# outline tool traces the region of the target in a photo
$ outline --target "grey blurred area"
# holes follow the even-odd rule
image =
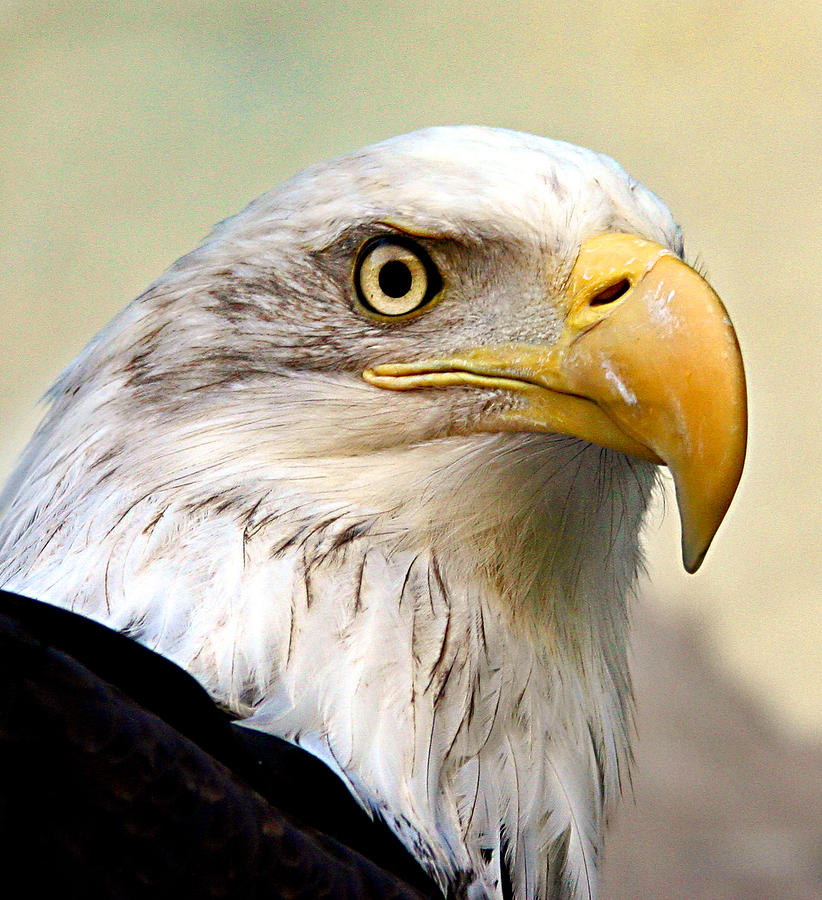
[[[473,123],[510,127],[572,141],[608,153],[667,202],[684,228],[689,259],[698,261],[728,307],[741,339],[751,394],[751,443],[740,492],[699,575],[685,577],[679,561],[675,503],[660,504],[648,521],[648,570],[636,611],[635,669],[639,709],[635,798],[622,804],[607,848],[605,897],[822,897],[822,750],[822,556],[820,344],[822,317],[822,5],[817,0],[661,3],[656,0],[529,0],[502,5],[485,0],[355,3],[210,0],[162,2],[119,0],[0,0],[0,478],[7,474],[38,418],[37,399],[60,370],[111,316],[221,219],[303,166],[384,137],[430,124]]]
[[[640,897],[673,900],[808,900],[822,897],[822,747],[817,743],[795,739],[763,714],[761,703],[724,671],[703,625],[686,616],[642,605],[634,614],[634,676],[638,701],[636,755],[632,787],[627,788],[607,835],[602,897],[608,900],[633,900]]]

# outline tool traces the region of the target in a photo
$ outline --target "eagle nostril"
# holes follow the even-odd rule
[[[613,302],[623,296],[630,289],[630,281],[625,278],[608,286],[600,291],[591,298],[589,302],[589,306],[598,306],[607,304]]]

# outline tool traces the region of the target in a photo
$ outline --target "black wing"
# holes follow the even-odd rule
[[[5,592],[0,592],[0,849],[9,869],[24,873],[26,898],[59,891],[62,896],[97,898],[199,897],[412,898],[442,896],[433,883],[386,827],[369,820],[334,774],[317,759],[285,742],[232,725],[196,681],[172,663],[127,638],[81,616]]]

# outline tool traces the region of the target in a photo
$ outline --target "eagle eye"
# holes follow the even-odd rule
[[[442,282],[440,274],[424,249],[411,239],[402,237],[379,237],[366,242],[359,253],[354,270],[354,284],[359,302],[367,311],[386,317],[400,317],[415,311],[426,305],[441,290]]]

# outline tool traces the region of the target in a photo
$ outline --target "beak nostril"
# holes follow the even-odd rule
[[[625,278],[608,286],[600,291],[591,298],[589,302],[589,306],[598,306],[607,304],[613,302],[623,296],[630,289],[630,281]]]

